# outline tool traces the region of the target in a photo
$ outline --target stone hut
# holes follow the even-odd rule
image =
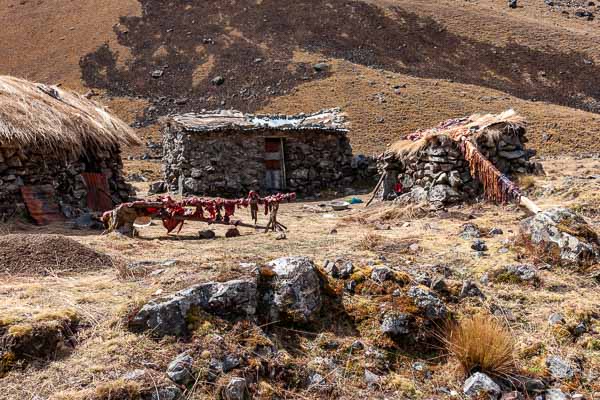
[[[77,94],[63,90],[57,87],[34,83],[8,76],[0,76],[0,221],[16,215],[29,215],[38,223],[52,222],[74,217],[85,211],[103,211],[129,199],[131,188],[122,177],[122,162],[119,149],[123,145],[139,145],[139,141],[128,125],[111,115],[99,105]]]
[[[274,115],[257,115],[245,114],[238,111],[218,111],[171,116],[164,123],[163,164],[165,180],[169,190],[178,191],[182,194],[191,194],[213,196],[245,196],[252,190],[262,193],[277,192],[296,192],[301,196],[310,196],[325,190],[335,190],[344,188],[351,184],[353,179],[352,160],[352,150],[347,137],[347,126],[344,115],[336,108],[308,115],[302,114],[292,116]]]
[[[472,177],[472,168],[478,167],[465,158],[464,146],[460,144],[462,139],[470,141],[500,172],[506,175],[509,179],[517,174],[537,173],[541,171],[541,164],[529,162],[535,151],[525,149],[526,137],[526,121],[512,110],[497,115],[482,115],[476,114],[469,117],[449,120],[432,129],[416,132],[391,145],[389,149],[379,157],[379,168],[382,173],[382,183],[379,196],[387,200],[394,199],[400,196],[404,199],[446,204],[475,199],[482,194],[483,184]]]

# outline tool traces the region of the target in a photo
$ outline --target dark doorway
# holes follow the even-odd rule
[[[264,158],[266,171],[265,182],[266,189],[270,191],[275,191],[284,190],[286,186],[285,165],[283,138],[265,138],[265,154]]]

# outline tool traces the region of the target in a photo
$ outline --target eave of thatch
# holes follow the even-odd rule
[[[63,90],[54,86],[48,86],[9,76],[0,76],[0,146],[20,148],[26,150],[61,156],[94,152],[123,145],[136,146],[142,143],[128,125],[111,114],[102,106],[75,93]]]
[[[474,114],[468,117],[449,120],[442,123],[436,127],[423,131],[419,131],[395,142],[386,150],[385,155],[391,155],[400,158],[417,153],[428,145],[432,141],[437,140],[442,136],[452,139],[461,136],[465,136],[474,143],[481,135],[497,135],[506,131],[516,132],[520,129],[526,127],[526,120],[511,109],[498,114]]]

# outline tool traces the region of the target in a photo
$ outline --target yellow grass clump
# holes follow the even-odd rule
[[[462,371],[467,375],[477,371],[493,376],[506,378],[511,376],[515,369],[515,342],[510,332],[495,318],[489,315],[480,314],[464,319],[450,328],[447,336],[444,340],[448,352],[459,361]]]

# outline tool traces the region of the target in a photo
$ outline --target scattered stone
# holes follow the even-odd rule
[[[471,223],[467,223],[462,226],[462,230],[460,234],[459,235],[462,239],[469,240],[479,238],[481,237],[481,233],[479,229],[475,224]]]
[[[282,231],[278,232],[275,238],[277,240],[286,240],[287,238],[286,233]]]
[[[545,394],[545,400],[567,400],[568,398],[569,397],[565,394],[559,389],[548,389]]]
[[[437,291],[435,292],[441,293],[445,292],[449,289],[448,288],[446,281],[443,277],[437,277],[436,279],[432,280],[431,285],[430,284],[431,289]]]
[[[521,231],[532,243],[548,254],[557,254],[564,263],[571,264],[585,264],[594,262],[600,258],[600,241],[597,234],[584,219],[569,209],[561,208],[556,208],[543,211],[521,222]]]
[[[560,313],[554,313],[549,316],[548,321],[549,325],[553,325],[564,324],[565,322],[564,316]]]
[[[203,230],[199,231],[198,235],[200,239],[206,239],[204,240],[214,239],[216,236],[215,232],[212,230]]]
[[[257,302],[257,284],[255,280],[233,280],[222,283],[210,282],[193,286],[169,296],[153,300],[143,306],[131,321],[129,325],[132,330],[137,331],[150,330],[154,335],[161,336],[169,335],[178,336],[184,336],[188,334],[187,320],[192,309],[196,307],[210,313],[225,316],[232,316],[239,315],[248,317],[255,315]]]
[[[342,279],[346,279],[348,278],[352,275],[354,271],[354,267],[352,262],[348,261],[343,264],[343,265],[339,270],[339,277]]]
[[[435,294],[419,286],[412,286],[408,292],[408,296],[412,298],[416,306],[424,312],[426,317],[433,320],[446,318],[447,312],[446,306],[443,303]]]
[[[221,76],[217,76],[211,80],[211,83],[216,86],[219,86],[225,83],[225,78]]]
[[[491,235],[501,235],[503,234],[503,230],[499,228],[495,227],[491,229],[488,234]]]
[[[158,181],[150,184],[148,192],[150,193],[148,194],[153,194],[164,193],[168,191],[168,186],[166,182],[164,181]]]
[[[383,283],[385,281],[393,279],[394,275],[394,274],[392,270],[386,266],[378,266],[374,268],[373,269],[371,273],[371,279],[379,283]]]
[[[335,262],[327,260],[324,263],[324,269],[327,274],[334,278],[338,278],[339,276],[339,270]]]
[[[365,369],[364,372],[364,379],[368,386],[375,386],[380,384],[381,378],[380,376],[374,373],[367,369]]]
[[[232,238],[242,236],[237,228],[229,228],[226,232],[225,237],[228,238]]]
[[[531,379],[531,378],[526,380],[525,385],[525,389],[527,393],[534,394],[543,392],[546,388],[546,385],[542,380],[538,379]]]
[[[190,355],[186,353],[182,353],[175,358],[168,366],[167,371],[167,376],[175,383],[179,385],[186,386],[194,382],[195,378],[193,370],[193,364],[194,360]]]
[[[471,250],[472,249],[479,252],[484,252],[488,250],[488,248],[486,244],[483,240],[477,239],[475,240],[474,240],[471,246]]]
[[[244,400],[249,398],[246,380],[243,378],[235,377],[230,380],[228,384],[223,388],[222,395],[223,400]]]
[[[410,314],[404,313],[395,312],[391,312],[386,314],[383,318],[380,329],[383,333],[388,335],[395,336],[406,335],[410,333],[410,329],[413,318]]]
[[[357,282],[353,280],[349,280],[345,285],[345,290],[350,293],[354,293],[356,289],[357,283]]]
[[[553,378],[560,380],[569,380],[573,379],[575,375],[575,371],[568,362],[563,359],[559,356],[555,355],[551,355],[546,358],[546,365],[549,371]]]
[[[465,381],[463,388],[463,393],[470,397],[476,397],[482,394],[487,394],[490,399],[496,399],[500,396],[502,392],[500,387],[490,377],[485,374],[478,372],[476,372]]]
[[[481,290],[479,288],[473,281],[469,280],[465,280],[463,283],[459,296],[462,298],[471,297],[476,297],[485,298],[485,296]]]
[[[139,380],[147,374],[147,371],[143,369],[137,369],[124,374],[122,377],[123,380],[133,381],[137,381]]]
[[[316,271],[316,268],[311,260],[305,257],[285,257],[270,262],[266,265],[271,268],[274,274],[271,283],[272,295],[271,312],[276,320],[280,316],[290,319],[295,322],[308,322],[316,318],[321,307],[322,302],[321,298],[319,277]]]
[[[325,379],[319,373],[313,372],[309,374],[308,382],[309,388],[313,388],[313,389],[318,386],[324,386],[326,383]]]
[[[494,281],[504,283],[513,283],[532,282],[538,280],[537,271],[534,266],[527,264],[517,264],[515,265],[509,265],[501,268],[492,272],[492,276]]]
[[[511,391],[513,392],[504,393],[501,398],[501,400],[523,400],[524,398],[522,394],[520,392],[516,391]]]
[[[166,387],[153,388],[149,394],[149,398],[145,396],[140,399],[142,400],[177,400],[182,398],[182,392],[178,387],[174,386],[168,386]]]
[[[233,354],[227,354],[224,358],[222,362],[222,371],[226,373],[240,366],[240,361],[239,357]]]
[[[317,72],[323,72],[328,70],[329,69],[329,65],[327,63],[321,62],[313,65],[313,69]]]
[[[164,71],[159,69],[160,70],[155,70],[151,72],[151,76],[156,79],[163,77]]]
[[[364,344],[359,340],[355,340],[351,345],[351,349],[354,351],[359,351],[364,349]]]

